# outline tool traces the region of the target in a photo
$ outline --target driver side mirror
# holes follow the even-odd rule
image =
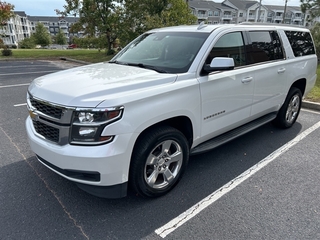
[[[203,70],[208,73],[210,73],[214,71],[232,70],[234,69],[234,60],[233,58],[221,57],[217,57],[213,58],[210,64],[206,64],[203,66]]]

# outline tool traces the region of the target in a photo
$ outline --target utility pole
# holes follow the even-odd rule
[[[258,12],[258,17],[257,21],[260,22],[261,22],[260,16],[261,14],[261,4],[262,0],[260,0]]]
[[[285,0],[285,5],[284,10],[282,23],[284,24],[285,23],[285,19],[287,4],[288,0]]]

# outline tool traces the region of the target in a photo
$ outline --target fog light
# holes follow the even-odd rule
[[[79,130],[79,136],[88,137],[94,137],[98,128],[96,127],[80,127]]]

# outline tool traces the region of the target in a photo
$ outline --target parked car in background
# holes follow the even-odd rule
[[[77,48],[77,45],[75,44],[71,44],[69,45],[68,45],[67,49],[72,49]]]

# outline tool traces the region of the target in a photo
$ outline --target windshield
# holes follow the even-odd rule
[[[115,63],[129,65],[151,69],[159,72],[172,73],[180,73],[187,72],[199,50],[209,34],[196,32],[189,33],[183,32],[156,32],[152,33],[143,34],[128,45],[117,55],[109,63]]]

